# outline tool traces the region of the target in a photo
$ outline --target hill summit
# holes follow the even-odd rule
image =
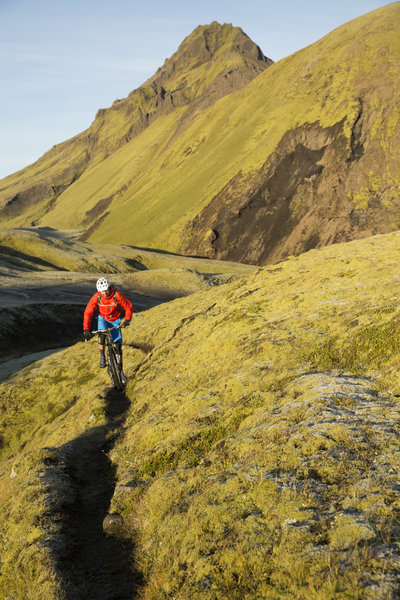
[[[240,28],[227,24],[222,25],[214,22],[207,26],[199,26],[185,39],[177,50],[152,77],[122,100],[116,100],[110,108],[99,110],[93,123],[88,129],[77,136],[54,147],[35,163],[15,175],[5,178],[0,194],[0,219],[4,224],[29,225],[41,224],[53,210],[59,208],[68,221],[63,203],[65,192],[74,192],[81,177],[99,164],[105,166],[104,161],[141,134],[151,125],[175,111],[178,115],[173,120],[173,130],[168,132],[171,137],[184,128],[194,111],[210,106],[223,96],[242,87],[272,63]],[[109,196],[96,200],[94,204],[83,201],[83,210],[72,226],[96,228],[99,223],[95,220],[110,207],[114,199],[118,198],[132,186],[134,179],[128,183],[124,181],[121,187],[114,180],[111,184],[112,190]],[[106,187],[102,181],[102,191]]]

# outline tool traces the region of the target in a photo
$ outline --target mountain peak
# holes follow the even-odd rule
[[[221,25],[216,20],[209,24],[196,27],[191,34],[186,37],[172,56],[166,59],[164,63],[146,83],[147,85],[156,80],[162,78],[170,77],[172,73],[178,70],[184,75],[187,69],[192,70],[215,58],[220,54],[227,58],[235,55],[248,65],[252,63],[258,70],[263,70],[274,62],[265,56],[259,46],[252,41],[243,31],[240,27],[235,27],[231,24],[225,23]]]
[[[400,228],[399,200],[400,162],[399,158],[400,38],[399,1],[343,25],[325,37],[269,68],[263,54],[240,28],[215,22],[197,27],[148,82],[100,114],[90,129],[46,154],[38,163],[7,179],[0,192],[0,222],[16,227],[32,224],[67,229],[85,229],[85,239],[103,242],[115,241],[189,254],[264,265],[321,246]]]
[[[235,27],[230,23],[219,24],[216,20],[208,25],[202,25],[197,27],[181,44],[178,51],[188,48],[192,48],[197,51],[203,48],[208,55],[212,55],[219,51],[223,46],[227,48],[231,47],[232,51],[238,52],[253,60],[271,63],[272,61],[263,55],[261,50],[243,31],[240,27]]]

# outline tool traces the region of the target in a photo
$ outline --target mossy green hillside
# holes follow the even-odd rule
[[[400,336],[396,318],[398,313],[396,256],[400,246],[398,233],[311,253],[284,262],[207,295],[191,297],[190,312],[186,300],[156,309],[157,315],[164,313],[162,329],[150,324],[155,311],[139,317],[134,337],[155,346],[149,359],[142,364],[127,392],[134,401],[125,436],[112,453],[120,473],[112,508],[123,513],[127,522],[141,533],[141,565],[148,579],[145,598],[182,597],[210,597],[315,598],[372,598],[382,570],[392,572],[378,592],[391,595],[395,568],[383,557],[396,538],[398,496],[395,482],[399,467],[398,424],[399,408],[397,400]],[[171,311],[180,304],[179,319]],[[379,471],[379,483],[372,473]],[[366,499],[373,492],[373,504]]]
[[[19,229],[0,229],[0,247],[2,267],[10,269],[17,268],[29,270],[29,266],[33,270],[44,271],[48,270],[59,271],[88,272],[98,273],[106,271],[112,273],[141,270],[146,268],[140,261],[136,260],[134,251],[128,251],[125,256],[121,255],[121,249],[115,247],[115,253],[109,248],[96,247],[69,237],[70,231],[65,234],[48,228],[23,228]]]
[[[178,256],[173,254],[153,252],[140,248],[118,244],[94,244],[78,240],[80,231],[59,231],[45,227],[34,228],[0,229],[0,266],[5,272],[9,270],[35,270],[43,272],[39,277],[45,277],[44,271],[60,272],[65,271],[80,273],[107,273],[111,274],[124,273],[136,273],[148,270],[185,270],[208,274],[215,273],[247,274],[254,271],[254,267],[232,262]],[[150,283],[151,276],[149,273],[146,278]]]
[[[354,168],[347,183],[349,199],[356,210],[361,210],[376,196],[390,206],[397,201],[400,169],[398,161],[399,119],[398,107],[399,89],[399,3],[394,3],[343,25],[316,43],[272,65],[240,90],[221,98],[210,106],[200,106],[188,114],[185,106],[179,105],[171,112],[162,113],[143,131],[99,163],[90,163],[81,177],[66,189],[51,206],[41,210],[37,223],[58,227],[86,227],[96,220],[87,216],[93,209],[100,215],[109,212],[90,236],[93,241],[133,243],[147,247],[161,247],[175,252],[181,245],[184,226],[199,213],[239,171],[246,175],[258,170],[274,152],[286,132],[317,122],[323,129],[342,122],[344,136],[350,149],[361,106],[363,113],[362,143],[367,150],[360,168]],[[20,225],[34,218],[35,208],[28,208],[25,213],[8,221],[8,225]],[[105,113],[102,127],[111,137],[118,127]],[[108,199],[110,203],[106,209],[101,209],[102,203]],[[208,80],[205,70],[198,81]]]
[[[2,574],[0,580],[0,590],[3,597],[46,599],[62,598],[60,578],[56,575],[54,553],[57,548],[64,548],[60,530],[60,515],[69,502],[73,500],[72,488],[64,472],[62,453],[55,450],[91,427],[96,427],[104,421],[100,411],[104,406],[104,378],[99,380],[97,371],[88,356],[87,349],[80,344],[24,369],[19,377],[12,377],[1,385],[1,500]],[[70,384],[76,377],[76,386]]]
[[[400,455],[398,428],[400,414],[399,395],[398,259],[400,236],[396,233],[329,247],[291,258],[223,286],[170,302],[136,315],[125,335],[125,367],[130,378],[125,395],[130,402],[123,428],[110,455],[118,476],[110,511],[123,515],[126,535],[136,539],[135,560],[137,569],[145,575],[142,598],[312,598],[317,599],[394,598],[397,593],[399,479]],[[109,419],[104,398],[108,375],[98,370],[96,345],[80,344],[53,356],[2,384],[2,505],[3,590],[18,581],[27,596],[30,589],[43,590],[43,599],[61,597],[57,557],[40,544],[50,527],[58,540],[57,518],[44,509],[55,491],[37,478],[46,459],[61,477],[63,471],[63,449],[68,442]],[[27,481],[40,485],[25,510]],[[61,478],[67,505],[71,481]],[[49,448],[42,459],[38,449]]]
[[[66,512],[76,505],[77,490],[70,476],[71,446],[78,441],[93,438],[105,431],[112,418],[113,409],[109,392],[108,377],[104,370],[99,372],[97,344],[93,341],[90,345],[80,342],[68,349],[54,354],[27,367],[0,385],[0,465],[0,518],[1,556],[0,597],[31,598],[35,600],[61,600],[65,598],[65,582],[60,574],[59,561],[69,554],[75,543]],[[127,347],[124,354],[131,364],[140,362],[144,351]]]
[[[81,134],[53,148],[29,168],[6,178],[1,192],[1,199],[7,203],[5,219],[14,225],[37,223],[54,205],[58,196],[75,182],[88,169],[100,163],[142,132],[154,121],[160,119],[155,135],[157,145],[163,144],[163,131],[167,122],[168,142],[176,130],[178,120],[189,104],[192,111],[205,98],[206,105],[230,90],[221,89],[216,93],[214,80],[221,77],[229,82],[239,68],[243,79],[239,85],[243,85],[260,71],[266,68],[270,62],[258,55],[257,48],[241,30],[228,24],[222,26],[214,22],[208,26],[198,27],[182,44],[178,50],[150,79],[124,99],[115,101],[111,108],[99,110],[92,125]],[[139,177],[143,167],[153,160],[154,143],[147,148],[148,141],[146,135],[130,169],[132,175],[127,185],[132,186]],[[124,191],[127,183],[113,173],[113,184],[110,197],[102,194],[102,200],[110,199]],[[88,204],[91,209],[97,202],[88,203],[87,194],[81,195],[82,206],[74,204],[69,212],[73,221],[76,210],[82,217]],[[88,196],[94,199],[99,189],[107,188],[109,170],[105,164],[105,172]],[[23,211],[25,218],[14,219],[15,214],[13,202],[18,206],[16,213]],[[171,120],[167,116],[176,109],[177,113]],[[83,220],[85,225],[90,217],[85,214]],[[27,172],[29,181],[27,186],[24,177]]]
[[[380,178],[379,190],[393,186],[399,175],[398,155],[395,149],[398,142],[398,101],[399,93],[397,68],[400,49],[398,31],[400,5],[396,3],[345,25],[311,46],[273,65],[241,90],[220,100],[207,111],[203,113],[176,139],[167,156],[163,153],[151,167],[151,175],[145,179],[148,187],[126,193],[127,203],[116,208],[93,235],[93,240],[104,241],[111,238],[113,228],[130,205],[135,216],[137,206],[145,204],[147,216],[142,218],[140,209],[132,222],[135,233],[140,236],[141,242],[161,247],[173,248],[180,238],[183,225],[197,214],[223,187],[238,172],[246,173],[259,169],[272,153],[285,133],[308,123],[318,122],[323,128],[344,121],[344,132],[350,140],[352,126],[360,109],[359,97],[363,97],[378,151],[387,157],[385,173],[378,173],[372,162],[369,175],[360,181],[355,179],[352,192],[355,196],[362,191],[371,196],[370,178]],[[384,60],[378,58],[382,47],[387,48]],[[127,225],[121,239],[129,235]],[[150,214],[157,214],[157,219],[150,220]],[[155,227],[159,221],[161,231]]]

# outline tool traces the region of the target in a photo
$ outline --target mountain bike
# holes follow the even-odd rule
[[[111,328],[92,331],[91,332],[93,335],[103,333],[105,334],[105,352],[107,360],[107,371],[115,388],[121,391],[124,387],[124,383],[121,376],[120,357],[113,342],[111,332],[115,329],[121,329],[121,324]]]

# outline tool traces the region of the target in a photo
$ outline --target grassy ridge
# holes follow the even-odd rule
[[[310,252],[264,269],[225,286],[183,298],[136,315],[132,327],[125,332],[126,371],[132,376],[125,393],[130,403],[123,429],[110,455],[117,471],[117,483],[110,510],[124,515],[124,535],[136,539],[135,562],[145,577],[142,598],[228,598],[357,598],[392,597],[396,595],[398,508],[400,500],[397,484],[400,456],[398,437],[399,354],[397,254],[400,244],[398,232]],[[95,345],[79,344],[65,352],[54,355],[1,385],[2,475],[2,589],[34,591],[42,599],[62,597],[53,546],[44,541],[50,527],[58,540],[57,517],[46,512],[46,504],[55,492],[39,476],[45,460],[61,478],[64,444],[108,419],[105,399],[107,375],[98,371]],[[29,481],[36,487],[36,500],[21,493]],[[71,481],[62,479],[67,504]]]
[[[254,271],[254,267],[233,262],[183,257],[171,254],[154,252],[130,246],[111,244],[94,244],[77,239],[79,232],[59,232],[50,228],[40,228],[0,229],[0,267],[6,270],[16,268],[42,270],[66,271],[78,273],[130,273],[141,272],[145,270],[171,270],[178,269],[210,274],[226,273],[237,274],[250,273]],[[151,278],[151,274],[146,276],[148,282]]]

